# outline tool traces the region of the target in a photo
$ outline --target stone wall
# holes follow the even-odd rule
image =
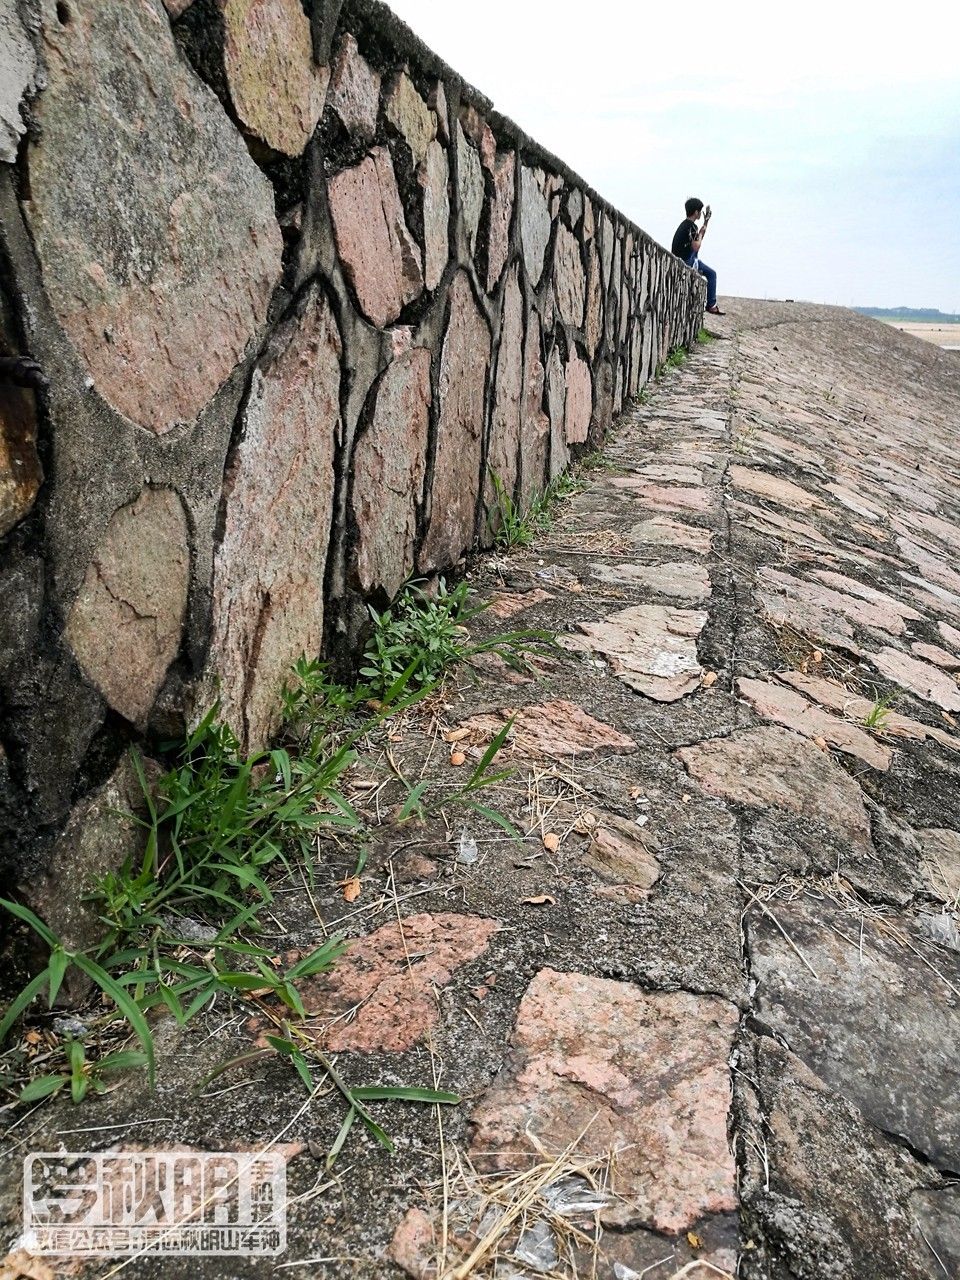
[[[0,385],[0,848],[39,863],[74,808],[108,777],[131,737],[172,734],[217,696],[247,746],[264,744],[277,726],[277,690],[298,654],[325,652],[343,662],[361,640],[366,601],[385,603],[410,574],[444,571],[490,540],[490,470],[522,501],[542,488],[579,451],[593,446],[671,347],[695,337],[705,302],[700,281],[467,86],[379,4],[253,0],[0,0],[0,282],[0,354],[28,354],[41,363],[48,386]]]

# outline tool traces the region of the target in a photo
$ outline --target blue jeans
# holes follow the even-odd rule
[[[717,302],[717,276],[714,270],[700,261],[696,254],[691,254],[687,261],[688,266],[695,270],[707,280],[707,308],[715,306]]]

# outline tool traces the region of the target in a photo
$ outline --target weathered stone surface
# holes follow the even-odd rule
[[[129,754],[124,755],[105,784],[85,797],[73,809],[63,831],[57,839],[47,873],[29,882],[23,891],[27,904],[54,931],[68,950],[82,950],[101,940],[103,933],[98,904],[85,897],[103,875],[120,869],[127,857],[136,865],[142,859],[147,830],[137,820],[147,816],[145,799]],[[67,974],[64,1004],[83,997],[91,984],[75,970]]]
[[[461,725],[481,740],[495,735],[512,716],[513,722],[510,739],[519,751],[529,754],[560,758],[598,751],[608,751],[615,754],[633,753],[637,748],[634,740],[587,714],[578,706],[562,699],[516,708],[505,708],[469,718]]]
[[[385,147],[377,147],[358,165],[342,171],[330,179],[328,190],[336,240],[346,275],[356,292],[361,309],[374,325],[382,327],[396,319],[405,305],[420,295],[424,286],[421,253],[406,224],[389,153]]]
[[[34,87],[36,74],[36,54],[21,21],[16,0],[0,0],[0,162],[11,164],[15,162],[19,143],[25,129],[20,107],[24,95]]]
[[[413,156],[415,164],[419,164],[426,156],[428,146],[436,135],[436,123],[435,118],[405,72],[401,72],[394,77],[387,89],[384,98],[384,111],[387,119],[405,139]]]
[[[946,651],[938,646],[920,642],[913,642],[910,649],[918,658],[936,665],[950,672],[960,671],[960,658]]]
[[[892,749],[881,744],[854,724],[831,715],[792,690],[773,682],[742,678],[737,682],[739,691],[747,698],[758,714],[812,739],[820,738],[844,753],[857,757],[878,770],[884,771],[889,768],[892,757]]]
[[[732,483],[738,489],[770,500],[794,510],[807,511],[821,505],[815,496],[784,478],[765,471],[732,464],[729,470]]]
[[[434,290],[439,283],[449,255],[448,234],[450,211],[448,184],[448,169],[446,153],[439,143],[431,141],[427,147],[424,161],[418,173],[418,179],[423,190],[424,248],[424,278],[427,289]]]
[[[629,536],[634,543],[673,546],[689,550],[699,554],[708,554],[712,544],[712,530],[696,527],[664,517],[653,517],[634,524],[629,531]]]
[[[218,0],[224,20],[224,67],[232,102],[243,127],[278,153],[293,157],[301,155],[314,131],[323,109],[330,72],[327,67],[318,67],[314,62],[310,23],[299,0]]]
[[[564,417],[564,434],[567,445],[586,442],[588,436],[592,410],[592,385],[589,365],[574,348],[570,353],[566,367],[566,391]]]
[[[434,1222],[430,1215],[421,1208],[415,1207],[408,1210],[397,1227],[387,1251],[389,1259],[416,1280],[425,1280],[436,1275],[437,1243]]]
[[[554,281],[558,308],[563,322],[576,329],[582,328],[584,321],[586,283],[579,245],[575,236],[562,224],[558,229],[555,252]]]
[[[544,488],[546,467],[550,436],[550,419],[544,410],[545,373],[541,350],[541,328],[538,314],[531,309],[528,313],[524,343],[524,389],[521,425],[521,493],[525,503]]]
[[[30,149],[30,199],[24,203],[53,309],[103,397],[133,421],[157,433],[195,417],[242,357],[265,321],[268,302],[281,270],[281,240],[271,189],[212,93],[202,86],[177,51],[167,19],[150,3],[129,4],[106,0],[97,6],[72,4],[70,22],[60,23],[46,2],[45,45],[48,85],[35,104],[41,133]]]
[[[349,32],[344,34],[333,65],[327,101],[348,131],[368,142],[372,141],[376,130],[379,107],[381,79],[360,54],[355,38]]]
[[[763,586],[821,610],[843,615],[862,625],[897,635],[904,634],[905,624],[901,606],[878,593],[880,600],[871,600],[852,595],[769,568],[761,568],[758,573],[758,580]]]
[[[449,293],[449,314],[440,363],[438,439],[432,489],[430,523],[421,556],[421,569],[453,564],[473,540],[476,496],[480,478],[481,445],[484,420],[484,395],[487,367],[490,356],[490,334],[475,301],[466,275],[462,270],[454,278]]]
[[[869,717],[875,705],[870,699],[854,695],[842,685],[799,672],[780,672],[778,678],[803,692],[815,700],[850,719],[862,723]],[[926,738],[930,738],[955,751],[960,751],[960,739],[942,730],[921,723],[889,710],[882,716],[882,723],[879,727],[885,737],[901,737],[922,741]]]
[[[941,621],[937,624],[939,633],[945,642],[955,650],[960,651],[960,630],[952,626],[948,623]]]
[[[670,485],[658,485],[633,476],[622,476],[611,479],[609,483],[616,488],[626,490],[636,495],[638,502],[644,506],[654,509],[681,511],[710,512],[715,503],[715,497],[709,489]]]
[[[108,703],[130,721],[142,727],[179,646],[186,607],[189,579],[189,545],[186,519],[181,499],[169,489],[145,489],[135,501],[119,510],[112,517],[89,566],[67,621],[65,636],[87,678],[99,689]]]
[[[690,603],[700,602],[709,596],[711,587],[709,574],[705,566],[683,562],[671,562],[652,565],[645,565],[632,562],[598,563],[593,567],[592,576],[598,580],[609,583],[645,587],[660,594]]]
[[[498,618],[505,619],[538,604],[554,598],[551,593],[536,588],[524,593],[498,593],[492,597],[489,606],[489,612]]]
[[[474,1110],[471,1157],[479,1168],[512,1169],[540,1158],[538,1151],[560,1152],[576,1143],[578,1156],[617,1150],[612,1189],[620,1200],[600,1211],[601,1221],[611,1225],[644,1225],[672,1235],[689,1228],[702,1216],[736,1207],[734,1164],[725,1133],[731,1093],[727,1063],[737,1023],[736,1007],[718,998],[676,994],[647,994],[627,983],[545,969],[531,982],[518,1011],[508,1064]]]
[[[610,615],[599,623],[577,623],[583,636],[565,636],[559,641],[563,647],[598,653],[606,659],[612,672],[632,689],[658,701],[675,701],[699,687],[701,670],[697,656],[696,640],[707,620],[707,613],[655,605],[637,605]]]
[[[551,219],[549,209],[538,179],[539,172],[522,165],[520,176],[520,227],[523,258],[528,277],[534,288],[538,285],[543,272],[544,258],[551,231]]]
[[[937,1265],[915,1224],[912,1191],[929,1184],[929,1172],[901,1148],[890,1143],[853,1106],[772,1038],[766,1035],[758,1042],[756,1068],[751,1065],[764,1109],[754,1117],[750,1131],[765,1134],[759,1155],[751,1148],[747,1158],[753,1169],[741,1178],[740,1191],[751,1218],[761,1228],[754,1238],[760,1257],[751,1251],[758,1275],[779,1275],[815,1280],[875,1280],[888,1276],[903,1280],[934,1280]],[[884,1230],[877,1232],[877,1222],[883,1220]]]
[[[612,814],[602,814],[593,830],[589,847],[583,857],[585,863],[604,877],[617,883],[631,885],[645,891],[650,889],[660,877],[661,871],[660,865],[644,838],[640,828],[634,823]]]
[[[774,594],[768,591],[757,591],[757,598],[766,619],[777,626],[789,626],[800,634],[819,642],[859,657],[862,651],[854,641],[852,628],[846,619],[837,614],[798,599],[792,599]]]
[[[596,249],[591,243],[587,255],[586,312],[584,323],[586,347],[591,360],[596,353],[603,330],[603,298],[600,277],[600,266]]]
[[[457,181],[459,203],[470,251],[475,252],[480,219],[483,206],[485,190],[483,175],[479,156],[477,152],[467,141],[458,122],[456,129]]]
[[[215,556],[209,678],[218,682],[223,714],[248,748],[265,746],[278,722],[280,690],[300,654],[319,655],[323,631],[323,585],[332,510],[334,446],[340,419],[341,341],[329,305],[316,287],[308,294],[299,311],[280,328],[254,375],[244,417],[242,438],[227,466],[222,540]]]
[[[515,197],[515,154],[510,151],[497,154],[491,168],[493,191],[490,202],[487,253],[486,287],[490,292],[499,280],[507,260],[509,245],[509,233]]]
[[[809,576],[840,592],[856,596],[883,607],[888,611],[899,615],[906,620],[919,621],[924,616],[907,604],[882,591],[842,574],[831,571],[813,570]]]
[[[945,828],[928,828],[917,832],[923,853],[921,870],[932,892],[945,903],[954,907],[960,906],[960,832]]]
[[[512,498],[518,474],[523,382],[523,300],[519,285],[517,268],[512,268],[503,295],[503,311],[494,385],[494,396],[487,463],[490,474],[485,489],[485,496],[490,512],[489,527],[494,531],[499,525],[492,477],[496,476],[507,494]]]
[[[748,504],[730,501],[728,507],[729,513],[744,517],[741,522],[751,528],[755,528],[769,536],[775,536],[782,540],[803,544],[810,543],[823,547],[829,545],[828,540],[815,526],[805,522],[793,520]]]
[[[303,981],[300,989],[305,1008],[316,1021],[313,1032],[328,1051],[401,1052],[422,1041],[438,1022],[439,1010],[435,992],[449,983],[457,970],[484,954],[499,926],[497,921],[475,916],[444,913],[414,915],[383,926],[352,944],[331,973]]]
[[[550,426],[549,472],[551,480],[567,467],[570,459],[570,453],[565,436],[564,429],[566,386],[564,366],[558,346],[554,344],[549,355],[547,369],[547,398]]]
[[[869,656],[870,660],[880,672],[925,700],[933,703],[946,711],[960,711],[960,691],[955,680],[938,668],[909,656],[896,649],[887,647]]]
[[[695,746],[680,748],[675,754],[706,791],[737,803],[755,807],[777,807],[816,821],[846,837],[854,845],[869,842],[870,826],[860,787],[830,757],[805,738],[781,728],[765,727],[735,732],[727,738],[707,740]]]
[[[412,570],[417,506],[423,501],[430,402],[430,351],[425,348],[414,348],[394,360],[380,378],[371,424],[354,449],[352,506],[358,530],[357,569],[360,587],[366,594],[378,586],[392,599]]]
[[[790,942],[768,917],[753,917],[751,954],[760,1016],[826,1084],[838,1090],[882,1130],[901,1135],[933,1161],[954,1170],[960,1155],[960,1074],[955,1047],[960,1040],[960,1010],[948,994],[960,984],[959,958],[942,951],[936,954],[936,973],[900,941],[909,934],[908,922],[886,915],[881,930],[866,916],[861,922],[821,896],[776,903],[773,911]]]
[[[16,525],[31,509],[39,491],[43,476],[36,448],[36,404],[33,390],[2,384],[0,388],[0,538]]]

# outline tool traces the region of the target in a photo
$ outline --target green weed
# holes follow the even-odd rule
[[[877,698],[864,718],[863,723],[865,727],[882,731],[890,711],[893,701],[893,695],[888,695]]]
[[[701,326],[696,337],[696,343],[703,345],[707,345],[715,340],[713,335],[705,328]]]
[[[437,684],[455,667],[482,653],[495,652],[512,668],[520,670],[527,668],[526,653],[552,644],[552,637],[540,631],[517,631],[502,633],[478,642],[472,642],[464,625],[487,608],[486,604],[468,604],[469,586],[465,581],[450,589],[441,577],[435,595],[431,597],[415,584],[408,585],[394,603],[381,613],[369,608],[374,627],[360,671],[375,695],[380,695],[401,679],[406,679],[409,689],[422,691]]]

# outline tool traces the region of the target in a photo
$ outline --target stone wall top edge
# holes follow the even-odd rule
[[[348,29],[366,25],[378,35],[386,39],[422,70],[455,86],[463,99],[483,114],[495,132],[512,137],[518,150],[575,186],[598,207],[618,220],[650,246],[672,258],[669,250],[601,194],[565,162],[529,135],[515,121],[497,110],[492,101],[438,55],[401,19],[381,0],[347,0],[341,13],[340,23]]]

